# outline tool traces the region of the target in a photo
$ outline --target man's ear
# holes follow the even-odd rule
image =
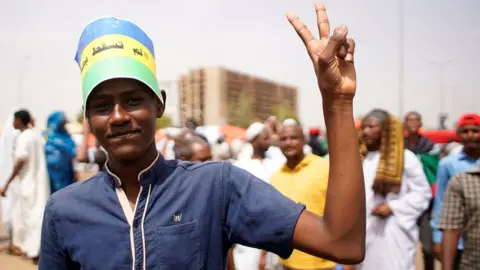
[[[167,96],[165,91],[162,88],[161,93],[163,100],[163,105],[159,98],[157,98],[156,106],[157,108],[157,118],[161,118],[163,116],[165,109],[165,105],[167,100]]]

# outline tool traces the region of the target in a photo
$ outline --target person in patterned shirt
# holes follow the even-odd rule
[[[442,214],[440,219],[439,228],[443,230],[442,252],[443,262],[443,270],[449,270],[453,269],[472,270],[477,269],[480,265],[480,169],[480,165],[467,172],[454,176],[448,184],[443,205]],[[457,247],[460,236],[463,233],[464,240],[464,250],[460,259],[457,255]],[[454,260],[461,260],[459,262]]]

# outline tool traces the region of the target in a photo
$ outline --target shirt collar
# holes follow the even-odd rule
[[[290,169],[285,162],[284,166],[283,164],[282,171],[287,172],[297,172],[305,167],[307,167],[314,159],[314,155],[310,153],[306,155],[305,155],[304,159],[298,164],[296,166],[294,169]]]
[[[463,152],[463,150],[459,153],[458,154],[458,159],[461,160],[466,160],[477,161],[475,160]]]
[[[141,186],[146,186],[153,183],[156,179],[155,175],[161,170],[164,164],[164,159],[162,155],[158,152],[156,157],[152,163],[147,167],[140,172],[137,177],[139,182]],[[107,182],[111,185],[116,188],[120,188],[122,184],[120,177],[116,175],[109,169],[108,164],[108,159],[104,166],[107,176]]]
[[[480,165],[477,166],[473,168],[473,169],[468,172],[470,174],[480,174]]]

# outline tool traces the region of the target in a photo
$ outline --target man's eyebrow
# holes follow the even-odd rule
[[[145,89],[137,87],[135,87],[121,92],[120,95],[130,95],[135,93],[144,92],[142,93],[147,93],[149,92]],[[89,98],[93,100],[108,97],[113,95],[111,94],[99,93],[95,93]]]

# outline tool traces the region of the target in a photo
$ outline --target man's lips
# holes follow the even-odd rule
[[[111,139],[114,138],[119,138],[128,137],[137,134],[141,133],[141,131],[139,130],[124,130],[126,131],[121,131],[115,132],[109,135],[107,135],[107,138]]]

